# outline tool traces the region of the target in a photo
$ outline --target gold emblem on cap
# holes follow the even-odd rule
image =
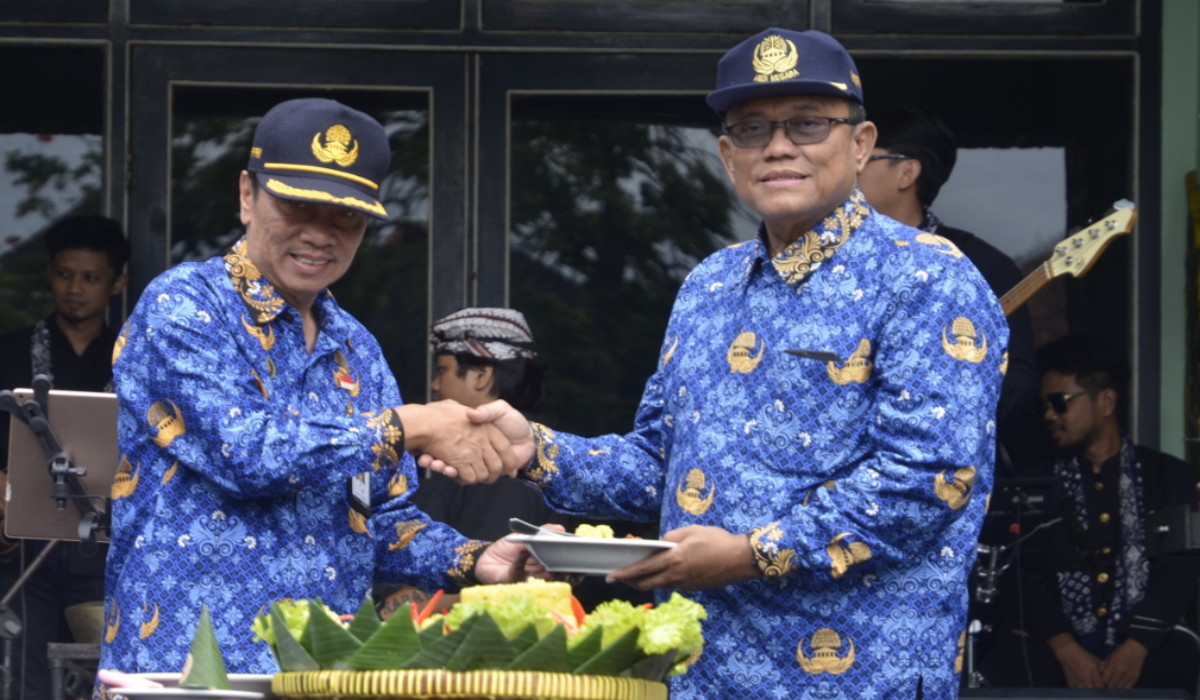
[[[763,39],[755,48],[753,59],[753,67],[756,73],[753,82],[774,82],[796,78],[800,74],[795,69],[798,59],[798,53],[794,43],[778,35],[773,34]]]
[[[358,142],[354,140],[348,128],[337,123],[326,130],[324,137],[324,145],[321,144],[321,136],[320,132],[314,135],[312,143],[312,152],[317,159],[324,163],[333,162],[343,167],[348,167],[356,161],[358,156]]]
[[[251,152],[251,157],[259,160],[262,156],[262,147],[252,147]]]

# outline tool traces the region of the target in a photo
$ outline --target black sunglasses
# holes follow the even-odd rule
[[[1069,408],[1069,402],[1073,399],[1088,393],[1085,391],[1071,393],[1063,392],[1058,392],[1039,397],[1036,407],[1037,415],[1043,415],[1048,408],[1053,409],[1055,413],[1061,415],[1066,413]]]

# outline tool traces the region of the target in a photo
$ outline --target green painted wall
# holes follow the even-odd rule
[[[1182,457],[1184,453],[1184,437],[1197,437],[1197,432],[1185,427],[1184,394],[1186,363],[1197,360],[1186,355],[1186,256],[1189,240],[1185,175],[1199,167],[1200,101],[1200,4],[1193,0],[1163,0],[1162,144],[1161,279],[1162,319],[1160,416],[1160,445],[1164,451]]]

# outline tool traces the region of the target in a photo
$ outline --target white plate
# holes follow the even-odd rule
[[[264,700],[264,694],[260,692],[229,690],[197,689],[174,687],[162,688],[110,688],[113,694],[134,700],[189,700],[193,699],[220,700]]]
[[[525,543],[537,560],[551,572],[605,575],[659,552],[674,547],[677,543],[658,540],[614,538],[598,538],[544,534],[540,535],[525,535],[513,534],[506,537],[510,540]]]

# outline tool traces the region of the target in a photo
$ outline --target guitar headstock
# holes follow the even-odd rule
[[[1117,237],[1130,233],[1137,219],[1137,213],[1134,204],[1128,200],[1121,200],[1114,204],[1115,211],[1102,219],[1085,227],[1056,245],[1053,253],[1045,264],[1050,272],[1050,276],[1069,274],[1079,277],[1087,272],[1105,248]]]

